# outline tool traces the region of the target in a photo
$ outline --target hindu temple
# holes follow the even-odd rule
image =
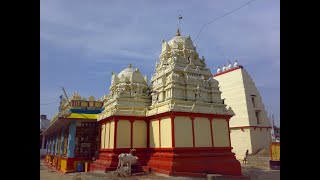
[[[228,106],[222,97],[222,92],[219,86],[219,81],[213,77],[211,70],[207,67],[205,57],[200,55],[190,36],[182,36],[180,29],[178,28],[174,37],[167,41],[162,39],[162,49],[156,64],[154,72],[149,80],[134,64],[130,64],[119,73],[111,72],[111,82],[107,95],[99,99],[93,97],[85,98],[76,93],[69,100],[63,99],[62,108],[58,114],[51,120],[48,128],[43,132],[48,140],[46,161],[62,172],[76,172],[77,163],[90,162],[90,170],[114,171],[117,167],[119,153],[127,153],[134,148],[139,159],[135,169],[160,173],[175,176],[193,176],[204,177],[208,174],[218,174],[238,176],[242,175],[240,163],[233,152],[230,134],[230,120],[235,114],[232,106]]]

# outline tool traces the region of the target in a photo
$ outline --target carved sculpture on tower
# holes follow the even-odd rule
[[[162,50],[154,73],[151,78],[150,86],[151,92],[158,92],[151,94],[153,100],[151,108],[148,115],[164,112],[169,109],[170,104],[175,103],[173,110],[176,111],[201,112],[211,112],[211,102],[216,104],[215,108],[220,109],[219,112],[224,112],[222,109],[226,107],[221,103],[220,92],[218,86],[218,82],[212,78],[212,73],[206,66],[204,55],[200,58],[190,36],[185,37],[181,36],[180,28],[178,29],[175,37],[174,37],[169,41],[162,40]],[[203,102],[196,107],[198,108],[192,108],[194,102]]]

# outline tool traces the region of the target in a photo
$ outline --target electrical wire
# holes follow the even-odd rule
[[[245,6],[254,1],[255,1],[257,0],[252,0],[235,9],[217,18],[216,18],[213,20],[203,25],[201,29],[196,37],[194,41],[195,42],[198,37],[206,25],[207,25],[219,19],[221,19],[221,18],[226,16],[232,13],[232,12],[236,12],[235,11],[240,9]]]

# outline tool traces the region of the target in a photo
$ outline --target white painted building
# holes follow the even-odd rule
[[[236,62],[233,65],[229,64],[228,68],[218,69],[216,74],[214,75],[214,79],[218,80],[221,92],[223,93],[221,95],[227,107],[231,107],[235,115],[230,120],[231,144],[238,160],[243,160],[246,150],[249,150],[249,154],[254,154],[263,148],[269,152],[271,132],[271,126],[262,99],[256,86],[253,80],[245,69]]]

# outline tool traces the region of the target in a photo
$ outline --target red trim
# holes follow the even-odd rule
[[[194,126],[194,121],[195,117],[190,117],[190,118],[192,122],[192,137],[193,143],[193,147],[195,147],[195,139]]]
[[[233,116],[232,115],[228,115],[210,114],[197,113],[185,112],[179,112],[169,111],[171,112],[167,112],[146,117],[147,116],[110,116],[106,118],[99,121],[97,122],[100,123],[100,124],[105,122],[110,121],[114,119],[123,120],[142,120],[147,121],[149,120],[162,118],[168,116],[184,116],[195,117],[214,118],[225,119],[229,119]]]
[[[159,147],[161,147],[161,123],[160,125],[161,118],[157,119],[159,120]]]
[[[170,116],[171,120],[171,128],[172,132],[171,130],[172,138],[172,146],[174,149],[175,145],[175,133],[174,128],[175,130],[174,126],[174,122],[175,116]]]
[[[210,123],[210,127],[211,137],[212,147],[214,147],[213,133],[212,124],[212,119],[214,118],[210,118],[208,119]]]
[[[271,129],[273,127],[269,126],[238,126],[236,127],[230,127],[230,129],[237,129],[250,128],[265,128],[269,129],[270,128]]]
[[[237,66],[239,67],[235,67],[221,72],[214,75],[214,77],[227,73],[241,68],[242,70],[242,66]]]
[[[134,116],[110,116],[106,118],[99,121],[97,122],[102,123],[113,120],[113,119],[122,120],[130,120],[128,121],[133,120],[146,120],[147,118],[148,117]]]
[[[118,119],[114,118],[115,125],[114,136],[114,149],[116,149],[117,145],[117,125]]]
[[[197,150],[206,151],[229,151],[234,148],[230,147],[176,147],[174,148],[147,148],[147,150],[154,151],[199,151]]]
[[[130,120],[131,125],[131,129],[130,140],[130,148],[133,148],[133,124],[134,120]]]

